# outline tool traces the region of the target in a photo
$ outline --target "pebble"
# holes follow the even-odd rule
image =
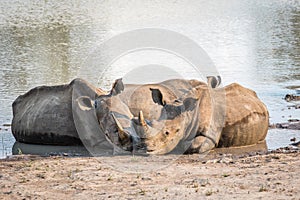
[[[193,183],[198,183],[201,187],[205,187],[206,185],[210,185],[210,182],[209,184],[208,179],[195,179],[194,178]]]
[[[298,119],[289,119],[288,122],[299,122],[300,120]]]
[[[300,148],[300,141],[298,142],[290,144],[296,147]]]
[[[7,194],[8,195],[12,193],[12,191],[6,191],[8,192],[3,192],[3,194]]]
[[[142,180],[153,180],[149,177],[142,177]]]

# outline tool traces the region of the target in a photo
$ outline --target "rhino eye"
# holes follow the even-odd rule
[[[181,103],[182,101],[178,99],[177,99],[173,102],[177,103]]]
[[[164,133],[167,135],[169,135],[169,132],[167,131]]]

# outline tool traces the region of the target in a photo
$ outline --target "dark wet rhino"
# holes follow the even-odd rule
[[[89,83],[81,79],[74,79],[70,84],[55,86],[43,86],[34,88],[25,94],[18,97],[13,103],[13,111],[12,132],[16,140],[25,143],[59,145],[74,145],[83,144],[91,148],[100,146],[104,149],[113,149],[117,146],[126,150],[131,150],[133,143],[138,143],[138,139],[135,135],[130,126],[132,115],[127,106],[118,98],[118,94],[123,90],[123,83],[119,84],[120,80],[116,80],[111,91],[105,91],[95,87]]]
[[[74,87],[81,87],[87,95],[96,96],[105,93],[84,81],[79,79],[75,79],[70,84],[55,86],[42,86],[31,89],[31,90],[23,95],[20,95],[12,104],[13,109],[12,132],[17,141],[26,143],[68,145],[81,144],[73,119],[72,108],[72,93]]]
[[[79,92],[78,97],[75,103],[75,107],[72,112],[77,116],[75,120],[76,126],[80,133],[84,135],[91,133],[91,135],[88,139],[94,138],[90,141],[85,141],[84,144],[89,147],[98,145],[101,141],[96,142],[100,134],[105,135],[106,139],[116,146],[126,151],[130,151],[137,150],[137,148],[141,148],[140,143],[140,139],[135,130],[133,122],[134,117],[130,111],[128,107],[120,98],[120,93],[124,90],[124,86],[121,79],[117,79],[113,85],[112,90],[108,93],[104,95],[100,95],[93,99],[87,96],[81,95],[81,90],[77,91]],[[81,126],[84,122],[86,126]],[[95,129],[100,129],[97,131],[93,130]]]

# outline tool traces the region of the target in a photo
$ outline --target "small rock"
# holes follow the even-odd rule
[[[196,183],[200,185],[201,187],[205,187],[206,185],[210,185],[210,182],[209,184],[208,179],[194,179],[193,181],[194,185]]]
[[[272,159],[280,159],[280,157],[278,156],[272,156]]]
[[[138,184],[135,182],[133,183],[131,183],[130,186],[136,186]]]
[[[296,122],[280,123],[278,123],[274,126],[277,128],[283,129],[287,129],[300,130],[300,121],[298,121]]]
[[[145,181],[149,180],[153,180],[149,177],[142,177],[142,180],[147,180]]]
[[[300,96],[295,95],[291,94],[287,94],[284,99],[288,102],[291,101],[299,101],[300,100]]]
[[[8,192],[3,192],[3,194],[7,194],[8,195],[12,193],[12,191],[6,191]]]
[[[220,162],[221,163],[227,163],[225,164],[233,163],[233,159],[226,157],[225,157],[221,159]]]
[[[300,140],[299,142],[293,143],[291,145],[295,146],[300,148]]]
[[[300,120],[298,119],[289,119],[288,122],[299,122]]]
[[[218,159],[211,159],[213,160],[209,160],[205,163],[209,164],[212,163],[212,164],[219,163],[221,161]]]

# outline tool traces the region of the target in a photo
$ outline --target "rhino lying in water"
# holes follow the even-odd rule
[[[259,100],[254,91],[245,88],[237,84],[232,84],[223,88],[219,88],[213,89],[200,81],[192,80],[183,80],[175,79],[156,84],[136,85],[125,85],[125,90],[120,95],[131,111],[134,115],[139,117],[137,132],[144,141],[147,148],[148,153],[155,154],[163,154],[173,152],[203,153],[217,147],[226,147],[252,145],[264,140],[268,129],[268,112],[264,104]]]
[[[237,84],[232,84],[222,89],[214,89],[201,82],[194,80],[170,80],[157,84],[135,85],[123,85],[122,80],[117,80],[110,92],[103,91],[80,79],[76,79],[68,85],[51,87],[38,87],[17,98],[13,105],[14,118],[12,124],[12,131],[17,141],[30,143],[57,144],[65,145],[89,141],[89,145],[96,146],[100,144],[106,148],[111,148],[115,145],[125,150],[133,151],[140,148],[145,149],[151,154],[163,154],[171,152],[178,152],[201,153],[210,150],[215,147],[221,147],[240,146],[254,144],[264,140],[268,129],[268,112],[263,103],[259,100],[254,92]],[[87,136],[78,135],[76,128],[81,132],[87,128]],[[72,97],[76,99],[72,112]],[[74,86],[79,93],[74,95]],[[74,118],[77,123],[75,129]]]
[[[73,145],[82,144],[93,146],[101,145],[103,149],[113,149],[115,145],[119,146],[128,150],[128,144],[124,141],[129,140],[129,134],[124,131],[119,129],[116,123],[117,117],[110,114],[115,107],[111,107],[112,101],[118,108],[119,115],[125,115],[131,118],[133,117],[126,105],[121,102],[118,95],[122,89],[118,82],[115,83],[111,91],[104,91],[96,87],[81,79],[74,79],[69,85],[49,86],[43,86],[34,88],[25,94],[18,97],[13,103],[13,111],[12,132],[16,140],[23,143],[57,145]],[[76,103],[85,98],[98,99],[91,105],[91,102],[82,102],[87,104],[86,106]],[[128,123],[120,120],[119,127],[127,127]],[[113,136],[121,137],[123,142],[121,145]],[[99,104],[98,109],[90,110],[91,106],[95,106],[95,102]],[[85,132],[85,134],[78,134],[78,132]],[[131,131],[130,137],[135,134]]]

